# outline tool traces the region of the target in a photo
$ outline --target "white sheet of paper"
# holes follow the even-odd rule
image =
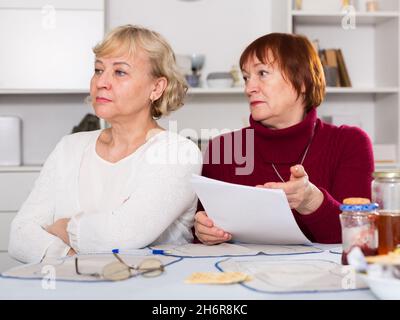
[[[345,291],[351,289],[343,285],[348,277],[348,273],[344,272],[343,266],[334,262],[325,260],[302,260],[298,259],[294,260],[281,259],[257,260],[238,260],[234,258],[229,258],[218,263],[217,265],[222,271],[241,272],[246,273],[252,277],[251,281],[245,283],[247,288],[267,293],[278,292],[307,292],[341,290]],[[368,287],[359,277],[355,277],[352,290],[359,289]]]
[[[260,251],[250,249],[241,245],[232,244],[228,243],[223,243],[216,245],[211,246],[202,244],[197,244],[190,243],[182,245],[174,245],[170,244],[158,245],[151,248],[165,250],[169,252],[168,254],[185,257],[207,257],[216,256],[214,257],[223,256],[236,256],[257,255]]]
[[[257,255],[261,253],[268,255],[287,255],[309,253],[319,253],[324,251],[313,246],[295,245],[275,245],[234,243],[225,243],[227,242],[211,246],[209,245],[189,243],[183,245],[163,244],[150,247],[154,249],[164,250],[168,252],[167,255],[171,255],[185,257],[234,256],[246,256]]]
[[[286,196],[282,190],[275,190],[258,188],[227,183],[211,179],[196,175],[193,175],[191,181],[192,185],[204,207],[209,217],[214,221],[215,225],[231,233],[234,241],[246,243],[267,244],[310,244],[310,242],[304,235],[297,224],[290,209]]]

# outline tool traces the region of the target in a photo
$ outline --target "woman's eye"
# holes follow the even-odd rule
[[[95,69],[94,73],[98,75],[100,75],[103,71],[103,70],[96,68]]]
[[[247,76],[243,76],[244,83],[245,82],[249,81],[248,80],[248,77]]]
[[[269,74],[269,72],[265,70],[261,70],[260,72],[259,70],[259,75],[261,76],[265,76]]]
[[[121,70],[117,70],[114,72],[118,75],[116,76],[122,76],[126,75],[126,72],[125,72]]]

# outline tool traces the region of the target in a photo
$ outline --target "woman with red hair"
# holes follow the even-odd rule
[[[339,206],[345,197],[353,197],[370,198],[372,174],[374,167],[373,154],[370,140],[366,133],[357,127],[343,126],[338,127],[321,121],[317,116],[317,108],[323,101],[325,94],[325,80],[322,66],[317,53],[308,39],[301,35],[273,33],[258,38],[245,49],[240,58],[240,65],[245,83],[245,90],[250,106],[250,126],[238,132],[220,136],[211,141],[204,160],[203,175],[218,180],[244,185],[275,189],[283,189],[285,193],[297,224],[310,241],[322,243],[341,243],[341,230],[339,218]],[[206,244],[215,244],[230,240],[232,237],[229,231],[218,228],[202,209],[201,204],[195,218],[195,233],[199,240]],[[244,150],[254,150],[252,171],[238,175],[238,169],[244,164],[233,161],[222,163],[213,163],[212,159],[238,159],[225,154],[234,148],[229,148],[225,145],[233,141],[233,147],[239,135]]]

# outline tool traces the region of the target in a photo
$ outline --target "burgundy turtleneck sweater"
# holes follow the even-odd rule
[[[204,159],[203,176],[231,183],[250,186],[254,186],[270,182],[281,182],[271,164],[273,163],[284,180],[288,182],[290,175],[290,167],[300,163],[312,136],[311,144],[304,160],[303,164],[311,182],[322,191],[324,198],[322,205],[310,215],[302,215],[292,210],[295,219],[303,233],[313,242],[324,243],[341,243],[341,228],[339,218],[340,211],[339,206],[346,197],[357,197],[370,198],[372,177],[374,166],[372,147],[369,137],[360,128],[345,126],[338,127],[322,122],[318,117],[314,107],[301,123],[285,129],[273,130],[264,126],[250,117],[250,126],[235,133],[230,133],[216,138],[211,141]],[[238,175],[236,169],[247,167],[238,157],[236,162],[233,153],[236,147],[230,148],[223,144],[230,140],[238,142],[242,145],[242,155],[246,156],[246,145],[252,142],[246,138],[246,132],[251,134],[251,130],[254,135],[254,168],[250,174],[244,175]],[[213,154],[218,159],[216,152],[219,148],[221,163],[212,163]],[[242,219],[246,219],[245,211]],[[199,209],[203,208],[199,203]]]

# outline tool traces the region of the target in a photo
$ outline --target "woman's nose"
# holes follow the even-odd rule
[[[103,88],[106,89],[110,89],[111,87],[111,75],[107,72],[103,71],[100,75],[97,76],[96,83],[96,87],[99,89]]]
[[[246,82],[245,85],[245,91],[247,95],[252,95],[250,94],[254,93],[258,92],[259,88],[259,84],[257,80],[249,77]]]

